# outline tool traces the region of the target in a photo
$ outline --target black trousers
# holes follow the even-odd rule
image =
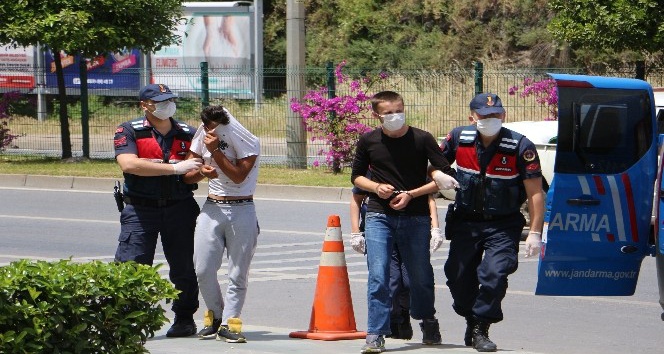
[[[464,317],[473,316],[490,323],[500,322],[503,318],[503,314],[501,304],[508,287],[508,276],[516,271],[518,267],[518,247],[521,233],[525,224],[525,218],[519,213],[503,219],[486,221],[449,220],[446,229],[451,239],[449,255],[444,267],[447,283],[453,299],[453,307],[456,313]]]
[[[198,299],[199,291],[193,263],[194,241],[194,231],[197,217],[200,211],[198,204],[192,196],[172,205],[161,207],[144,206],[128,204],[121,213],[121,228],[115,258],[116,262],[135,261],[142,264],[152,265],[154,258],[158,237],[160,234],[163,251],[170,269],[169,277],[175,288],[181,291],[177,299],[173,300],[172,311],[179,316],[191,316],[197,311],[199,304]]]

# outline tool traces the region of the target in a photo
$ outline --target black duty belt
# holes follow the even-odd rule
[[[218,204],[236,204],[240,203],[253,202],[253,198],[249,198],[232,200],[219,200],[208,197],[207,196],[207,201]]]
[[[123,199],[126,204],[130,204],[136,206],[155,207],[153,208],[162,207],[166,207],[174,205],[178,203],[183,200],[171,199],[151,199],[145,198],[124,196]]]

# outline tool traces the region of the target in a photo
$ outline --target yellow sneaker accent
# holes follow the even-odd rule
[[[204,313],[204,317],[203,326],[206,327],[213,327],[214,313],[212,310],[206,310]]]
[[[229,318],[227,322],[228,323],[228,327],[231,332],[237,333],[241,333],[242,331],[242,320],[239,318]]]

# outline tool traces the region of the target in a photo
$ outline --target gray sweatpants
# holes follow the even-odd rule
[[[194,264],[200,292],[208,309],[214,311],[214,318],[222,318],[222,324],[226,325],[229,318],[240,317],[246,296],[249,268],[256,248],[259,231],[254,201],[231,204],[222,204],[206,201],[197,220],[194,239]],[[217,273],[221,266],[225,248],[228,260],[228,282],[225,298],[222,298],[221,290],[217,277]]]

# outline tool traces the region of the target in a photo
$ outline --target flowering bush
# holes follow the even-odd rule
[[[534,96],[537,103],[547,108],[548,114],[545,120],[557,120],[558,106],[557,86],[555,80],[551,79],[544,79],[536,82],[533,78],[525,78],[523,84],[522,90],[519,96],[525,98],[530,96]],[[519,89],[518,85],[509,88],[509,95],[515,95]]]
[[[307,92],[299,102],[295,97],[291,102],[290,107],[292,111],[298,113],[303,119],[306,130],[312,134],[311,141],[324,140],[329,150],[321,149],[317,154],[325,156],[325,163],[335,172],[339,172],[342,166],[352,163],[355,151],[355,144],[361,135],[371,130],[371,127],[361,122],[361,119],[366,119],[371,117],[370,97],[366,93],[375,81],[384,79],[388,76],[383,72],[376,78],[366,77],[352,80],[341,71],[346,65],[345,59],[335,69],[336,83],[341,84],[348,84],[349,94],[328,98],[328,87],[323,87]],[[315,162],[313,166],[318,166],[319,162]]]
[[[8,122],[12,119],[9,115],[9,106],[12,102],[17,101],[20,97],[20,93],[16,91],[12,91],[3,94],[0,98],[0,150],[2,150],[6,147],[10,145],[14,139],[19,137],[10,133],[10,129],[8,127]]]

